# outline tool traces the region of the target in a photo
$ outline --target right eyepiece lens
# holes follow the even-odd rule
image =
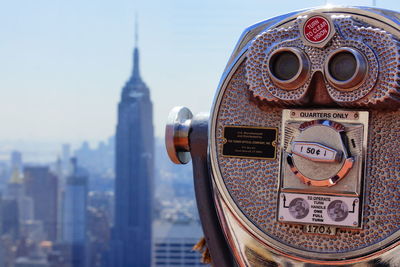
[[[348,52],[342,52],[334,55],[331,59],[329,63],[329,71],[331,76],[335,79],[339,81],[345,81],[349,80],[353,76],[356,71],[357,66],[357,62],[355,57],[352,53]]]
[[[359,87],[367,76],[368,68],[368,64],[364,56],[356,49],[348,47],[344,47],[338,49],[334,51],[329,55],[325,64],[325,76],[328,82],[334,87],[339,90],[344,90],[349,91],[354,90]]]
[[[299,70],[300,63],[298,58],[293,52],[289,51],[283,51],[272,56],[270,62],[269,67],[272,74],[279,79],[285,81],[289,80],[296,76]]]

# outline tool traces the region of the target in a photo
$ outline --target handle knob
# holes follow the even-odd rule
[[[184,107],[174,107],[169,114],[166,126],[165,135],[165,142],[167,150],[170,160],[176,164],[187,164],[191,159],[190,153],[189,134],[191,127],[191,120],[193,116],[192,112],[188,108]]]

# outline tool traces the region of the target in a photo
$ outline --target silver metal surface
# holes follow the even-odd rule
[[[351,48],[347,47],[343,47],[331,52],[328,56],[325,63],[324,70],[324,74],[326,78],[331,85],[339,90],[349,90],[351,91],[357,89],[360,84],[366,79],[368,72],[368,63],[363,55],[358,50]],[[354,57],[356,61],[356,68],[351,78],[347,80],[343,81],[335,79],[331,74],[329,68],[329,64],[331,63],[331,59],[335,56],[339,54],[344,52],[351,53]]]
[[[185,107],[174,107],[171,111],[168,117],[165,132],[165,142],[167,151],[171,161],[177,164],[185,164],[189,162],[191,158],[190,156],[189,135],[191,120],[193,115],[189,109]]]
[[[210,159],[215,187],[215,201],[218,207],[218,214],[227,239],[240,266],[255,266],[272,263],[282,266],[350,265],[369,266],[380,260],[395,266],[399,263],[399,212],[396,197],[396,190],[392,192],[390,188],[396,184],[400,174],[400,170],[394,163],[400,158],[399,152],[383,141],[393,141],[400,136],[394,129],[399,126],[397,106],[392,107],[394,111],[380,110],[380,104],[393,103],[388,96],[397,90],[397,78],[392,83],[385,79],[385,74],[394,73],[389,77],[397,77],[398,55],[397,44],[386,46],[395,56],[389,60],[385,59],[383,51],[379,50],[376,57],[370,49],[366,56],[372,66],[364,87],[360,87],[358,91],[344,92],[337,90],[327,83],[317,90],[326,89],[333,102],[328,103],[336,108],[344,106],[354,108],[372,108],[370,130],[365,129],[363,133],[370,132],[370,141],[361,138],[361,145],[356,143],[356,148],[349,147],[354,152],[359,149],[365,152],[366,178],[363,185],[357,185],[347,190],[354,193],[357,188],[368,192],[364,197],[369,205],[362,210],[364,224],[362,229],[339,229],[335,236],[305,234],[297,224],[280,223],[275,220],[280,157],[275,161],[248,159],[224,158],[221,153],[222,131],[225,125],[241,125],[261,127],[281,127],[282,117],[282,106],[305,108],[314,102],[308,102],[307,87],[303,93],[297,94],[296,90],[285,90],[286,93],[261,85],[252,87],[249,77],[253,75],[254,81],[263,79],[261,73],[251,73],[247,67],[259,59],[247,49],[256,42],[252,38],[265,34],[269,30],[281,29],[280,34],[297,23],[295,18],[307,15],[307,11],[282,16],[278,19],[267,21],[247,30],[236,47],[224,73],[213,105],[210,126]],[[373,26],[359,28],[376,41],[380,38],[389,41],[399,37],[399,14],[391,11],[367,8],[322,8],[311,12],[345,17],[336,18],[339,27],[348,27],[354,21],[360,24]],[[378,62],[388,66],[396,62],[394,69],[390,67],[384,75],[378,76]],[[333,50],[338,48],[339,43],[346,46],[348,42],[341,40],[341,42],[333,42]],[[310,61],[329,55],[329,49],[324,49],[327,53],[317,55]],[[381,146],[394,161],[386,160]],[[356,48],[364,52],[368,49],[359,43]],[[359,114],[358,109],[348,113],[350,117]],[[262,60],[268,57],[259,46]],[[283,146],[281,131],[277,146]],[[356,130],[347,134],[359,136],[360,132]],[[282,43],[281,47],[289,45],[276,38],[276,43]],[[380,135],[379,130],[384,131],[387,135]],[[320,73],[323,61],[318,66]],[[340,183],[331,188],[340,188]],[[363,166],[356,170],[362,172]],[[290,37],[290,31],[285,36]]]

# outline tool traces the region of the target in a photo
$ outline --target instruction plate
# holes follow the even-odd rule
[[[279,209],[278,220],[284,222],[292,222],[306,224],[332,225],[335,226],[359,227],[359,197],[347,197],[337,196],[290,193],[280,193],[279,202]]]

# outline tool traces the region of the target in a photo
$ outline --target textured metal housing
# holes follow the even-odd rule
[[[289,14],[254,26],[245,32],[235,50],[223,76],[213,105],[210,124],[210,159],[213,175],[215,200],[223,229],[238,262],[242,266],[258,264],[277,263],[284,265],[305,263],[316,264],[352,264],[376,260],[383,260],[395,266],[400,262],[396,257],[400,235],[400,198],[399,194],[400,174],[400,155],[397,148],[400,137],[400,124],[397,98],[398,94],[399,54],[397,40],[400,36],[397,13],[384,10],[361,8],[323,8],[321,9]],[[297,107],[306,108],[311,104],[308,90],[314,86],[313,79],[320,79],[318,89],[325,89],[332,101],[331,105],[336,108],[344,107],[370,110],[369,138],[366,163],[363,229],[340,229],[336,236],[312,235],[304,234],[298,225],[277,222],[276,217],[279,177],[279,157],[275,160],[244,159],[223,157],[221,152],[224,126],[239,125],[281,128],[282,107]],[[356,90],[339,92],[314,73],[323,71],[323,59],[333,50],[343,46],[355,47],[364,53],[369,63],[369,80]],[[269,53],[284,46],[300,47],[309,55],[312,67],[310,79],[302,86],[294,90],[280,90],[263,75]],[[333,16],[334,24],[340,28],[340,34],[335,35],[326,49],[305,46],[295,32],[301,20],[309,12],[322,12]],[[278,132],[278,147],[282,146],[282,132]],[[378,66],[386,72],[378,72]]]

